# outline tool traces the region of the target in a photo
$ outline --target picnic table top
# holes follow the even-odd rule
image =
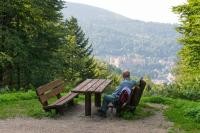
[[[106,87],[111,83],[111,80],[107,79],[87,79],[81,83],[76,87],[72,90],[72,92],[79,93],[102,93],[102,92],[105,88]]]

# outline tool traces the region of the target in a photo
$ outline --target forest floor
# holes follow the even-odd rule
[[[90,117],[84,115],[84,105],[80,104],[67,109],[64,116],[59,116],[55,118],[48,118],[36,119],[28,117],[19,117],[11,118],[3,120],[0,120],[0,133],[167,133],[169,129],[173,126],[173,123],[167,121],[163,115],[162,111],[164,106],[156,104],[151,104],[156,108],[153,115],[141,119],[131,120],[124,120],[115,116],[115,115],[108,112],[107,118],[102,118],[95,115],[96,110],[93,106],[92,111],[92,116]]]

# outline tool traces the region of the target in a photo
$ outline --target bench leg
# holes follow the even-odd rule
[[[95,106],[97,107],[101,107],[101,93],[95,93]]]
[[[90,93],[86,93],[85,96],[85,115],[87,116],[91,115],[91,94]]]

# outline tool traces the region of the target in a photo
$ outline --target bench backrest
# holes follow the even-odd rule
[[[60,80],[56,80],[54,81],[53,81],[44,85],[43,85],[39,87],[38,87],[36,91],[40,101],[43,106],[49,105],[48,104],[48,99],[53,98],[51,97],[57,96],[57,98],[60,98],[61,96],[60,94],[63,90],[64,92],[64,81]]]
[[[142,95],[144,89],[146,85],[146,82],[144,80],[140,80],[140,85],[135,87],[131,93],[130,105],[133,106],[137,106],[138,105]]]

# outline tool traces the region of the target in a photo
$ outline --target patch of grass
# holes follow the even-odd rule
[[[170,98],[168,98],[160,96],[155,96],[151,97],[144,97],[140,100],[143,102],[147,102],[161,104],[167,105],[165,104],[170,104],[174,101]]]
[[[189,115],[190,114],[194,113],[193,110],[195,110],[196,107],[200,107],[200,103],[196,102],[189,101],[177,99],[175,101],[174,99],[173,105],[172,103],[166,111],[165,110],[165,115],[167,116],[169,120],[175,122],[175,127],[182,129],[183,129],[188,132],[194,133],[198,131],[200,131],[200,123],[194,118]],[[194,116],[197,117],[199,116]]]
[[[37,99],[37,96],[35,91],[31,91],[31,90],[27,92],[20,91],[22,92],[13,92],[1,93],[0,96],[0,103],[4,103],[6,102],[13,101],[24,100]]]
[[[20,117],[29,116],[37,118],[46,117],[52,117],[56,114],[54,113],[49,113],[45,112],[41,106],[41,105],[38,100],[39,99],[32,99],[30,100],[24,100],[10,101],[2,103],[0,103],[1,108],[0,111],[0,118],[5,118],[16,117]]]
[[[27,92],[19,91],[21,92],[11,92],[1,93],[0,96],[0,108],[1,106],[0,113],[0,118],[2,119],[16,117],[23,117],[28,116],[36,118],[49,117],[55,117],[56,115],[55,111],[53,110],[50,112],[45,112],[42,107],[41,103],[39,101],[35,91],[31,91],[31,90]],[[79,97],[77,98],[75,98],[75,102],[79,103],[83,101],[84,101],[84,95],[79,95]],[[47,102],[51,103],[55,101],[56,100],[55,96],[54,98],[52,98]],[[62,93],[61,95],[66,95],[66,93]]]
[[[44,111],[41,104],[38,99],[37,95],[36,95],[35,91],[30,91],[26,92],[20,91],[22,92],[11,92],[1,93],[0,96],[0,108],[1,106],[0,113],[0,118],[2,119],[16,117],[21,117],[28,116],[36,118],[49,117],[55,117],[56,115],[55,111],[47,112]],[[57,99],[55,98],[51,98],[53,99],[50,99],[49,103],[51,103]]]
[[[157,103],[164,104],[165,104],[169,107],[164,111],[164,115],[171,121],[174,122],[174,128],[177,129],[183,130],[190,133],[195,133],[200,132],[199,114],[200,110],[200,102],[196,102],[187,100],[179,99],[175,99],[164,97],[158,96],[154,96],[156,97],[144,97],[142,100],[142,101],[147,102]]]
[[[123,111],[121,114],[122,118],[128,120],[133,120],[140,119],[153,115],[155,110],[157,109],[153,108],[152,107],[147,105],[147,104],[142,103],[138,105],[135,111]]]

